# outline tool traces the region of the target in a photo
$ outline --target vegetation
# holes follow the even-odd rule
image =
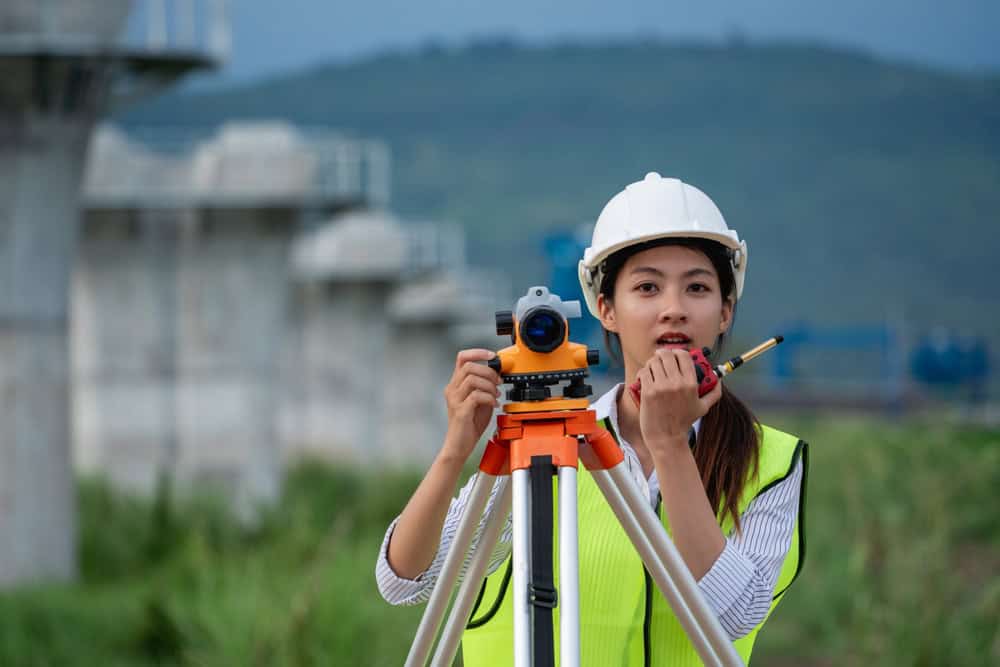
[[[681,177],[711,193],[732,226],[750,241],[750,268],[741,327],[751,341],[772,334],[778,324],[799,318],[821,323],[903,321],[918,330],[940,325],[991,337],[994,349],[1000,348],[1000,319],[993,274],[1000,192],[1000,76],[955,74],[880,60],[862,53],[798,44],[692,44],[640,41],[531,47],[496,39],[459,49],[435,47],[314,68],[222,91],[162,97],[121,117],[127,125],[208,126],[239,119],[280,118],[308,125],[325,125],[387,140],[393,151],[393,207],[404,215],[461,222],[468,231],[471,261],[505,268],[531,285],[549,279],[539,243],[544,232],[595,220],[604,202],[621,187],[652,170]]]
[[[211,498],[177,500],[164,491],[150,502],[122,496],[95,480],[80,484],[80,580],[78,584],[29,588],[0,594],[0,664],[9,665],[400,665],[406,654],[423,608],[392,608],[381,600],[374,585],[373,564],[385,527],[402,507],[420,477],[418,471],[377,475],[311,463],[290,472],[282,500],[253,528],[231,520]],[[808,555],[804,572],[772,617],[758,642],[754,663],[770,665],[977,665],[1000,662],[1000,518],[993,495],[1000,486],[1000,432],[927,422],[891,424],[862,418],[778,417],[766,421],[803,435],[812,443],[808,490]]]

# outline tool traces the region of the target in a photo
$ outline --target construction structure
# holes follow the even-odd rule
[[[234,122],[198,136],[178,131],[124,131],[104,126],[96,134],[85,181],[83,234],[73,283],[72,330],[75,454],[78,470],[107,477],[118,487],[148,496],[165,477],[184,487],[214,487],[247,514],[276,497],[285,466],[294,459],[312,457],[356,464],[426,464],[440,446],[447,425],[441,390],[452,371],[456,349],[469,345],[496,346],[492,312],[509,304],[510,290],[501,280],[466,266],[464,233],[459,225],[400,220],[389,211],[389,149],[381,142],[273,121]]]
[[[296,285],[291,332],[286,341],[282,420],[286,459],[308,456],[363,465],[427,465],[441,445],[447,426],[441,391],[453,372],[455,350],[471,345],[494,347],[498,340],[493,329],[493,312],[509,300],[510,288],[502,280],[466,266],[464,232],[457,224],[404,223],[384,210],[359,210],[336,216],[326,224],[299,237],[293,249],[293,275]]]
[[[222,2],[132,2],[128,0],[5,0],[0,6],[0,190],[0,264],[4,271],[0,296],[0,436],[0,587],[37,579],[67,579],[74,575],[75,520],[74,493],[70,462],[70,397],[67,335],[70,273],[77,241],[79,194],[88,142],[94,124],[113,100],[132,99],[157,91],[188,72],[216,64],[228,47],[228,31]],[[178,31],[162,30],[167,18],[178,12],[185,17],[184,25],[196,26],[181,42],[174,38]],[[146,5],[137,11],[150,19],[148,31],[138,25],[125,29],[133,4]]]
[[[384,205],[388,190],[388,151],[381,142],[356,140],[321,130],[302,131],[282,122],[228,123],[206,137],[169,131],[139,132],[133,137],[106,126],[95,137],[85,188],[85,215],[80,257],[73,284],[73,337],[76,460],[80,471],[105,475],[119,487],[148,495],[163,478],[184,486],[212,487],[246,516],[277,497],[283,468],[277,419],[280,400],[279,364],[282,342],[288,333],[291,283],[289,256],[293,237],[341,211],[367,204]]]

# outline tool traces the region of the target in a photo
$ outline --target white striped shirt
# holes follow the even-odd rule
[[[708,572],[698,582],[699,588],[730,638],[734,640],[746,635],[764,619],[772,601],[773,593],[783,560],[789,549],[797,518],[803,470],[800,459],[790,475],[752,500],[741,516],[742,532],[728,535],[723,550]],[[379,590],[385,600],[393,605],[425,603],[429,597],[453,539],[473,486],[474,475],[451,502],[444,524],[437,553],[426,571],[413,580],[402,578],[393,571],[387,559],[388,544],[398,519],[394,520],[387,529],[376,564],[376,577]],[[598,420],[609,418],[625,454],[626,465],[640,490],[647,491],[652,505],[656,505],[660,493],[655,468],[646,479],[633,446],[621,438],[617,412],[617,397],[622,385],[618,384],[592,405]],[[511,517],[508,513],[504,528],[489,561],[488,572],[495,572],[510,554],[512,539]],[[484,526],[481,520],[474,536],[470,554],[478,543]],[[496,500],[498,485],[494,485],[487,506],[488,511]],[[471,558],[467,554],[461,570],[463,577]]]

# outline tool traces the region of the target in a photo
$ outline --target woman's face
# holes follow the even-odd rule
[[[599,295],[598,306],[603,326],[620,337],[627,377],[631,379],[659,348],[677,348],[690,349],[714,346],[719,335],[727,331],[732,319],[733,303],[721,294],[717,272],[708,257],[699,250],[677,245],[663,245],[639,252],[629,258],[619,272],[614,289],[613,303]]]

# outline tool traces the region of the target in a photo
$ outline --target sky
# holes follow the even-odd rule
[[[954,70],[1000,70],[1000,0],[836,0],[762,0],[679,2],[644,0],[508,0],[504,3],[451,0],[366,0],[362,2],[319,0],[228,0],[234,41],[230,61],[221,72],[194,82],[199,87],[244,81],[331,61],[355,60],[383,50],[414,48],[432,41],[459,44],[476,38],[506,36],[538,44],[565,38],[625,38],[638,35],[719,40],[738,33],[751,42],[780,40],[815,41],[865,50],[890,60],[913,62]]]

